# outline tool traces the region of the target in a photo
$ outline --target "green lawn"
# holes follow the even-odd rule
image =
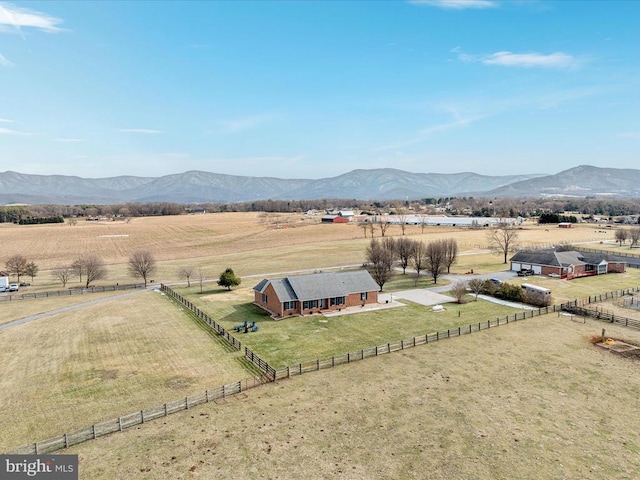
[[[230,299],[229,292],[212,290],[199,295],[193,289],[176,289],[180,294],[188,298],[233,334],[232,327],[245,321],[258,323],[259,330],[248,334],[240,333],[235,335],[242,343],[276,368],[355,351],[365,348],[436,332],[482,322],[522,311],[514,308],[483,301],[471,301],[462,305],[446,304],[443,312],[432,312],[430,308],[404,300],[401,301],[407,306],[332,317],[309,315],[305,317],[292,317],[276,321],[251,303],[252,299],[249,288],[234,292]]]

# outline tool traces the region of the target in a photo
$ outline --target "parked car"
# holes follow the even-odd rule
[[[10,283],[8,291],[11,292],[17,291],[19,290],[19,286],[18,283]]]
[[[24,281],[19,283],[19,286],[23,287],[28,286],[30,286],[30,284],[31,283],[27,282]]]
[[[534,273],[533,269],[522,269],[516,273],[519,276],[525,276],[534,275]]]
[[[502,281],[496,278],[492,278],[488,280],[495,285],[498,286],[502,284]]]

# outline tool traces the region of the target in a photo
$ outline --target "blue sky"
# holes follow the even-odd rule
[[[0,170],[34,174],[60,174],[96,178],[122,175],[157,176],[196,170],[236,175],[305,178],[333,177],[358,168],[396,168],[413,172],[454,173],[468,171],[490,175],[557,172],[582,164],[620,168],[640,168],[640,1],[435,0],[357,1],[57,2],[0,2]]]

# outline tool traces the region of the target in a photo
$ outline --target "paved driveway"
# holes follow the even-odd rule
[[[387,300],[391,300],[393,296],[393,300],[400,299],[404,299],[426,306],[430,306],[445,303],[456,302],[455,298],[435,292],[430,289],[413,289],[410,290],[395,292],[389,294],[385,293],[379,295],[379,302],[383,303]]]

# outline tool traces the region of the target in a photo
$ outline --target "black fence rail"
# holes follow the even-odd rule
[[[534,309],[478,323],[420,336],[370,347],[340,355],[304,362],[275,370],[274,381],[333,367],[401,350],[477,332],[493,328],[561,310],[560,304],[551,306]]]
[[[110,420],[92,425],[44,440],[23,446],[4,454],[45,454],[66,448],[113,433],[117,432],[197,406],[206,403],[227,398],[263,384],[262,380],[258,378],[250,378],[230,384],[218,387],[170,402],[138,411]]]
[[[216,333],[222,337],[232,346],[237,350],[241,350],[242,346],[241,342],[238,340],[219,324],[208,315],[191,302],[187,300],[164,284],[161,284],[160,290],[185,307],[212,328]]]
[[[614,256],[624,257],[638,259],[640,260],[640,255],[631,253],[620,252],[616,251],[614,252],[606,250],[601,250],[589,248],[584,248],[578,245],[577,250],[585,252],[594,253],[606,253],[610,254]]]
[[[603,322],[617,324],[627,327],[640,330],[640,321],[606,312],[597,309],[587,308],[578,305],[576,301],[572,303],[564,304],[562,306],[563,311],[579,316],[591,318],[602,321]]]
[[[257,355],[245,346],[245,358],[257,367],[266,377],[270,381],[275,381],[276,377],[276,370],[263,360]]]
[[[124,285],[103,286],[85,287],[73,287],[66,290],[49,291],[29,293],[19,294],[12,293],[3,295],[0,295],[0,302],[7,301],[13,301],[30,299],[56,297],[65,296],[78,295],[114,291],[120,291],[145,288],[145,284],[128,284]]]

